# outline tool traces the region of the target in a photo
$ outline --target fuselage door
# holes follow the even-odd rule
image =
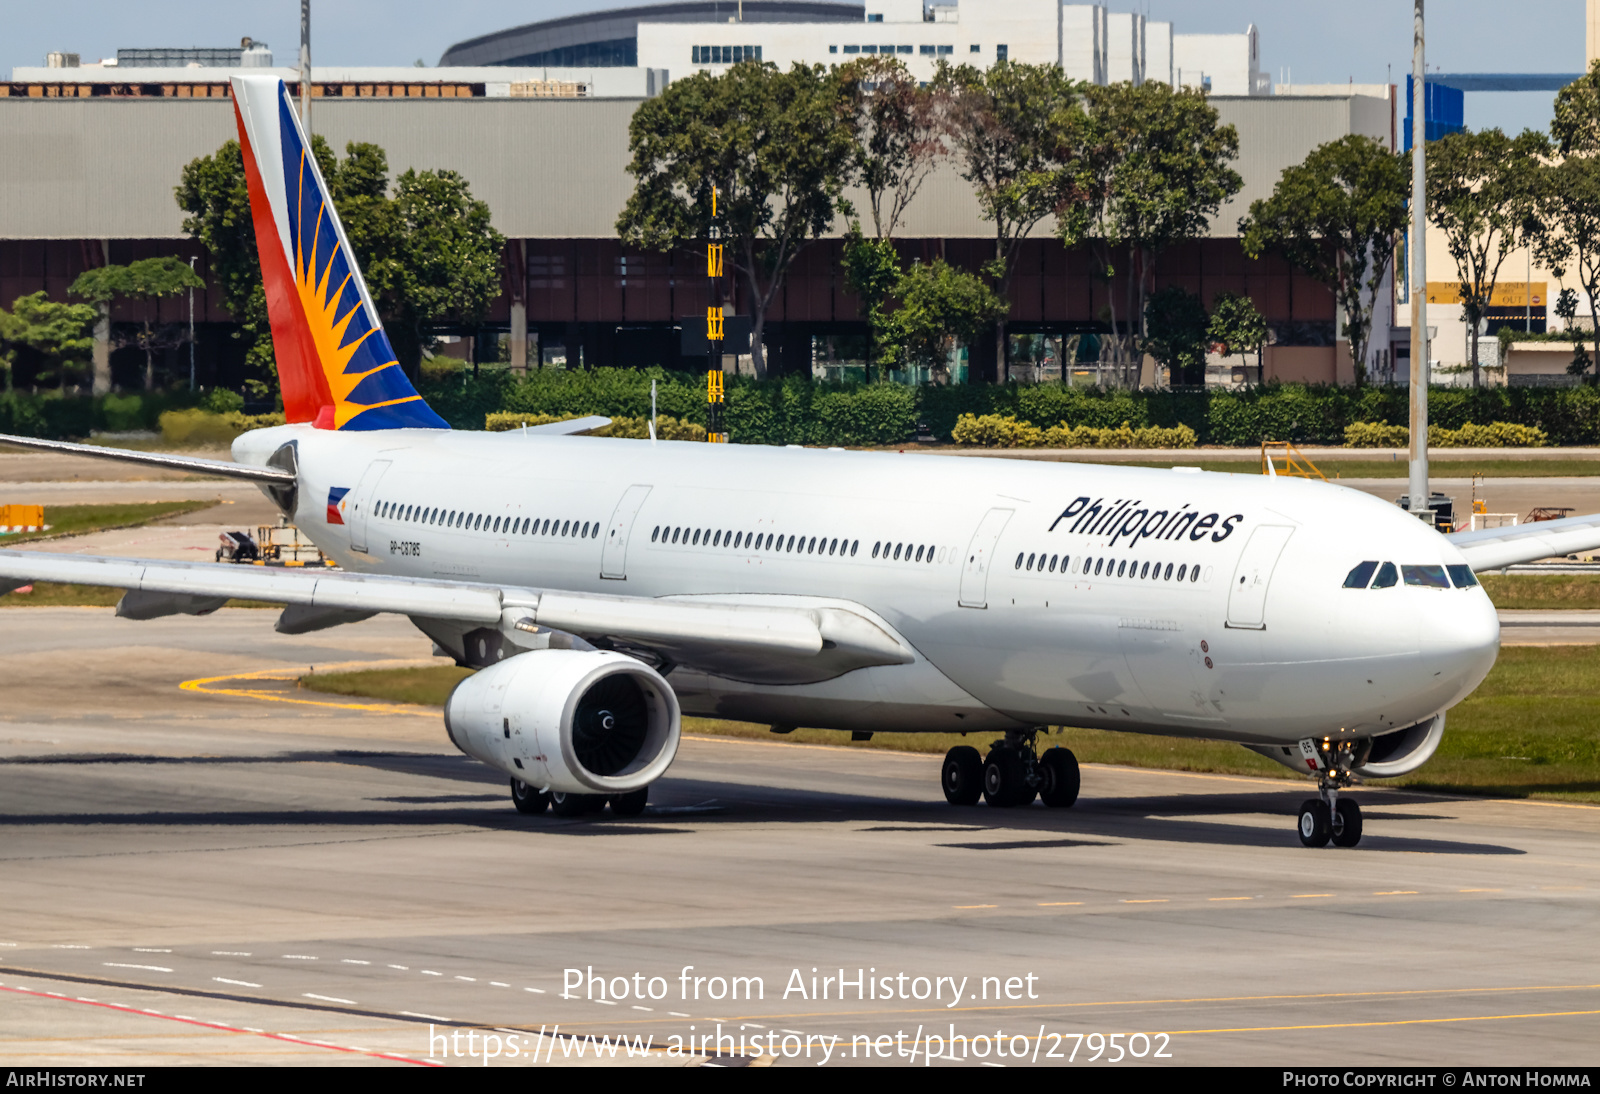
[[[651,490],[650,485],[633,485],[628,488],[615,510],[608,527],[603,548],[601,578],[625,580],[627,546],[634,520]]]
[[[1276,563],[1293,529],[1287,526],[1266,525],[1256,528],[1246,546],[1235,571],[1229,594],[1227,624],[1229,628],[1265,630],[1264,607],[1270,581]]]
[[[987,580],[1000,535],[1015,510],[995,508],[989,511],[982,520],[969,545],[962,575],[959,602],[962,607],[986,608],[986,594]]]
[[[369,465],[353,493],[353,499],[346,507],[344,519],[349,529],[351,550],[366,552],[368,516],[373,505],[378,484],[391,465],[391,460],[376,460]]]

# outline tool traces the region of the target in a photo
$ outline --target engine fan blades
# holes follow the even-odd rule
[[[646,740],[649,727],[649,708],[639,683],[628,675],[619,673],[605,678],[588,690],[579,702],[574,714],[572,742],[579,763],[591,773],[601,776],[614,775],[626,768],[640,753]]]

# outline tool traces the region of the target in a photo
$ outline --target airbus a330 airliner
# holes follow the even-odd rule
[[[3,441],[254,480],[341,568],[324,572],[0,551],[0,591],[37,579],[122,587],[122,617],[209,613],[233,596],[286,603],[277,630],[297,634],[389,612],[403,614],[461,664],[480,669],[455,689],[444,710],[447,735],[461,750],[507,774],[518,809],[636,813],[677,752],[681,713],[869,733],[958,731],[995,739],[987,754],[957,746],[944,759],[943,790],[952,804],[1072,806],[1079,792],[1078,762],[1066,748],[1035,749],[1042,727],[1064,725],[1232,741],[1318,779],[1320,794],[1300,807],[1299,834],[1306,845],[1355,845],[1363,828],[1356,801],[1337,793],[1360,778],[1404,775],[1436,751],[1449,709],[1479,685],[1498,653],[1498,618],[1473,571],[1600,546],[1600,516],[1446,537],[1394,507],[1348,488],[1284,478],[1019,461],[580,438],[604,418],[497,434],[454,432],[422,401],[397,363],[281,80],[235,76],[231,82],[288,425],[241,435],[229,463],[4,437]]]

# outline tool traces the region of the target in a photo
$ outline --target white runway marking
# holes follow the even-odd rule
[[[261,988],[263,984],[221,977],[213,977],[213,981],[221,983],[254,988]]]
[[[452,1022],[453,1020],[445,1017],[414,1012],[406,1011],[400,1011],[399,1013],[404,1016],[422,1018],[438,1022]]]
[[[303,997],[323,1001],[347,1005],[358,1005],[355,1001],[336,997],[332,997],[311,993],[303,993]]]
[[[167,967],[149,965],[109,962],[105,962],[104,965],[108,967],[112,967],[133,969],[150,971],[171,972],[175,970]]]

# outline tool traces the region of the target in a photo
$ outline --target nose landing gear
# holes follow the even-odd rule
[[[974,805],[982,796],[991,807],[1012,807],[1030,804],[1036,795],[1046,806],[1062,808],[1073,806],[1079,794],[1080,776],[1077,760],[1070,750],[1061,747],[1049,748],[1042,755],[1036,752],[1035,741],[1038,729],[1007,731],[1006,738],[994,742],[987,757],[980,760],[977,750],[969,746],[957,746],[947,753],[942,770],[942,784],[947,800],[953,805]]]
[[[1306,847],[1324,847],[1330,842],[1339,847],[1355,847],[1364,833],[1360,805],[1353,799],[1339,797],[1339,791],[1357,783],[1352,770],[1360,761],[1355,744],[1347,741],[1333,742],[1326,739],[1319,744],[1308,739],[1300,743],[1302,753],[1319,775],[1319,798],[1303,802],[1298,812],[1297,829],[1300,840]]]

